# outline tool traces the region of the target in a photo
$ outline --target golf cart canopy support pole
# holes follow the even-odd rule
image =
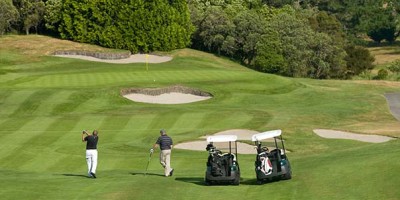
[[[280,138],[283,150],[283,153],[286,154],[286,152],[283,141],[282,135],[281,134]]]
[[[235,152],[236,160],[238,160],[238,156],[237,147],[237,141],[235,141]]]
[[[231,142],[229,142],[229,153],[231,154],[232,153],[231,150]]]

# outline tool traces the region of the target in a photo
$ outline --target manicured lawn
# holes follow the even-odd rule
[[[255,72],[226,59],[189,49],[178,50],[170,53],[175,58],[170,62],[159,64],[149,64],[149,70],[142,64],[109,64],[46,56],[46,46],[36,45],[50,39],[43,36],[6,36],[0,39],[0,49],[0,160],[0,199],[297,199],[400,199],[399,184],[400,162],[397,158],[400,152],[398,140],[380,144],[372,144],[354,141],[322,139],[311,131],[318,128],[345,130],[361,133],[400,136],[400,125],[390,113],[383,94],[387,92],[400,92],[400,83],[377,81],[349,81],[296,79]],[[247,129],[260,131],[282,129],[293,170],[293,180],[256,185],[254,169],[254,155],[239,155],[242,177],[240,186],[204,186],[203,182],[207,152],[174,150],[172,160],[175,172],[173,177],[162,177],[163,172],[156,155],[152,158],[147,177],[144,173],[149,154],[148,150],[155,141],[161,128],[165,128],[176,143],[196,139],[203,135],[231,129]],[[178,105],[157,105],[132,102],[120,96],[120,89],[134,87],[163,87],[177,84],[204,90],[213,94],[214,98],[201,102]],[[84,157],[84,144],[79,140],[82,129],[98,129],[100,133],[98,176],[96,180],[86,178],[86,165]],[[29,52],[21,47],[21,43],[29,47]],[[57,50],[57,44],[50,47]]]

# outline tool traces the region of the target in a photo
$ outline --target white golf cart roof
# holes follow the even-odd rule
[[[237,136],[235,135],[218,135],[214,136],[211,136],[207,137],[207,141],[208,143],[215,142],[233,142],[237,140]]]
[[[273,131],[268,131],[256,134],[252,136],[252,141],[260,141],[266,139],[273,138],[279,136],[280,136],[282,131],[280,130],[271,130]]]

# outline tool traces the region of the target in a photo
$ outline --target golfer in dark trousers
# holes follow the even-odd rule
[[[173,144],[171,137],[169,137],[164,129],[163,129],[159,131],[161,135],[153,146],[154,147],[150,150],[152,154],[157,146],[159,146],[161,151],[160,154],[160,162],[161,164],[164,168],[164,172],[166,177],[174,175],[173,174],[174,169],[172,167],[171,169],[170,161],[171,155],[171,151]]]
[[[98,131],[96,130],[94,130],[91,136],[87,131],[83,131],[82,136],[82,141],[85,142],[86,142],[86,158],[88,169],[88,176],[94,178],[96,178],[96,176],[97,161],[98,155],[97,149],[98,137]]]

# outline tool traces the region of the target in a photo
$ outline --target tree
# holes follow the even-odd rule
[[[287,68],[287,64],[283,55],[283,51],[281,41],[280,43],[278,32],[274,30],[268,29],[264,35],[262,35],[256,47],[257,51],[254,61],[254,68],[259,71],[276,74],[284,74],[284,70]]]
[[[270,29],[277,31],[279,36],[279,40],[282,45],[282,54],[287,64],[285,69],[282,69],[282,74],[286,76],[295,77],[307,77],[307,67],[308,61],[313,53],[309,46],[313,37],[313,32],[307,23],[305,19],[298,18],[295,14],[293,14],[286,12],[282,12],[273,17],[269,22]]]
[[[271,30],[275,30],[278,34],[278,39],[281,45],[282,53],[286,63],[285,68],[280,69],[282,75],[294,77],[327,78],[341,78],[345,70],[345,63],[344,59],[346,54],[343,49],[340,43],[339,44],[328,34],[323,32],[319,32],[312,29],[309,23],[309,15],[307,11],[295,12],[289,10],[292,8],[284,7],[284,12],[278,12],[269,22],[269,26]],[[320,27],[319,22],[315,26]],[[317,29],[324,30],[321,28],[317,28]]]
[[[346,67],[344,59],[346,55],[345,51],[341,47],[337,46],[333,39],[328,35],[324,33],[315,33],[312,40],[310,42],[310,47],[313,52],[308,63],[309,67],[307,77],[320,79],[333,78],[343,78],[344,72],[345,74]]]
[[[333,38],[336,43],[341,45],[345,44],[346,36],[343,29],[343,25],[338,21],[334,15],[331,15],[324,11],[318,11],[320,12],[313,13],[311,17],[309,17],[309,22],[312,29],[317,32],[329,34],[328,35]]]
[[[186,0],[156,0],[146,1],[142,0],[130,1],[96,0],[63,0],[61,11],[62,14],[59,29],[61,37],[66,39],[70,39],[81,42],[91,43],[113,48],[127,49],[134,53],[138,52],[161,51],[166,51],[178,48],[183,48],[190,44],[190,36],[193,30],[190,20],[190,16]]]
[[[263,4],[264,3],[269,6],[273,7],[280,8],[286,5],[292,5],[298,0],[263,0]]]
[[[256,48],[259,38],[265,33],[266,27],[266,23],[264,18],[254,10],[249,10],[239,13],[233,20],[235,26],[234,33],[233,33],[236,40],[236,45],[238,48],[237,55],[241,58],[241,62],[249,65],[253,65],[253,60],[256,55]]]
[[[324,11],[311,11],[311,16],[308,18],[312,29],[317,32],[315,36],[315,39],[311,41],[311,47],[315,53],[313,55],[311,64],[313,68],[310,73],[310,76],[316,78],[343,78],[346,70],[346,65],[344,59],[346,55],[344,48],[346,41],[346,36],[343,30],[342,26],[335,16],[331,15]]]
[[[12,24],[18,20],[19,14],[17,10],[11,2],[12,1],[6,0],[0,0],[0,36],[7,32],[11,27]]]
[[[208,51],[212,52],[214,51],[220,54],[222,49],[222,45],[223,45],[226,39],[228,35],[232,35],[234,27],[233,23],[223,11],[221,7],[210,7],[205,13],[205,17],[199,25],[197,32],[199,38],[202,42],[202,44]]]
[[[39,0],[18,0],[20,1],[15,1],[14,4],[16,4],[17,9],[19,9],[20,17],[20,23],[22,26],[22,30],[28,35],[31,28],[34,28],[36,32],[38,31],[38,27],[39,25],[42,21],[44,15],[45,9],[45,5],[43,1]]]
[[[58,28],[61,20],[61,16],[62,0],[47,0],[45,4],[45,13],[44,15],[45,25],[48,30],[58,33]]]
[[[373,63],[375,59],[370,53],[369,50],[363,47],[359,46],[350,45],[345,48],[347,55],[345,59],[347,64],[346,65],[347,69],[345,74],[346,78],[350,78],[351,76],[358,75],[365,71],[373,69]]]
[[[379,43],[383,40],[388,40],[386,41],[391,42],[395,41],[396,37],[396,21],[391,9],[383,8],[378,8],[374,10],[372,15],[367,17],[366,15],[364,18],[364,23],[360,24],[365,27],[364,28],[368,36],[373,40],[378,43]]]

